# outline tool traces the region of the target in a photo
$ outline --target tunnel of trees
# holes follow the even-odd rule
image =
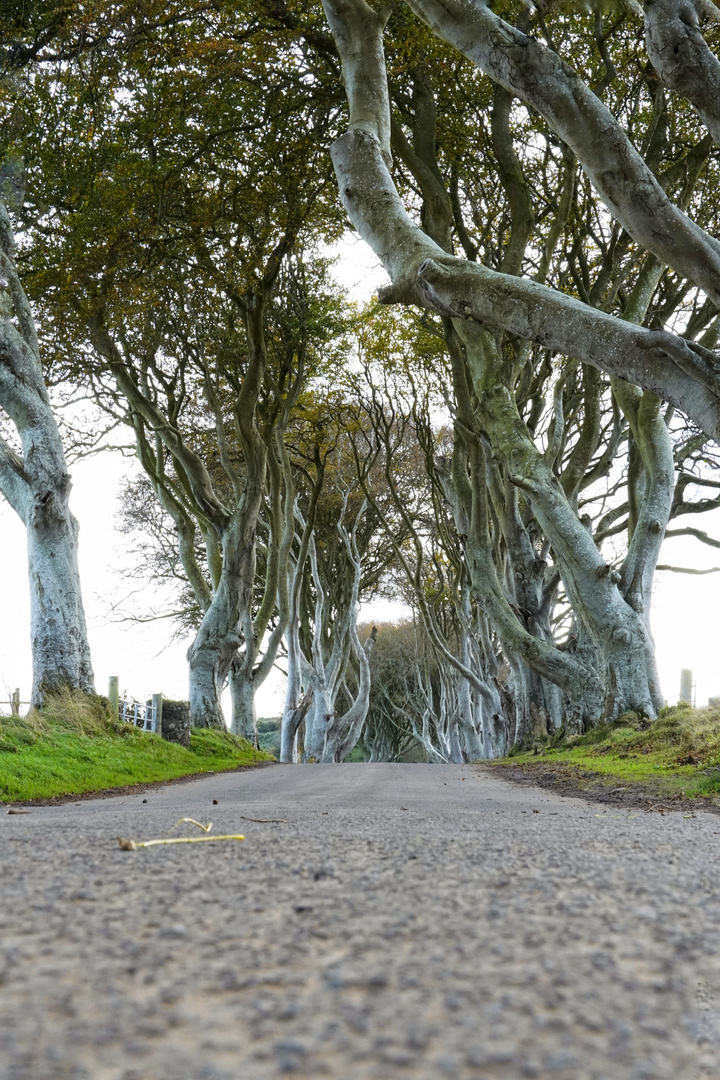
[[[68,458],[106,444],[132,446],[142,469],[123,491],[122,528],[142,532],[136,565],[173,588],[175,625],[194,636],[187,655],[192,723],[203,728],[224,725],[219,695],[230,685],[233,731],[257,743],[256,692],[279,660],[288,674],[280,751],[283,761],[343,761],[359,746],[371,761],[417,754],[441,763],[493,758],[562,730],[575,734],[631,710],[653,718],[663,705],[651,627],[652,588],[664,539],[681,535],[720,548],[695,517],[719,506],[720,335],[720,10],[709,0],[568,3],[510,0],[410,0],[381,8],[356,0],[183,0],[106,3],[39,0],[0,8],[0,491],[26,525],[31,588],[34,702],[59,685],[94,689],[79,578]],[[359,305],[338,286],[329,252],[349,229],[370,246],[389,276],[377,299]],[[358,626],[358,604],[379,595],[402,601],[412,614],[397,624]],[[65,422],[59,403],[69,397],[91,402],[82,424]]]

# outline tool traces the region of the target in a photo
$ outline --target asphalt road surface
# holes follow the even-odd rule
[[[549,1077],[571,1080],[711,1080],[720,1079],[720,817],[613,809],[510,784],[480,767],[386,765],[280,766],[207,778],[127,796],[32,809],[32,814],[0,816],[0,1077],[4,1080],[322,1080],[518,1080]],[[184,815],[213,824],[213,833],[245,833],[246,841],[120,850],[117,835],[141,840],[172,835],[202,835],[190,825],[170,830]]]

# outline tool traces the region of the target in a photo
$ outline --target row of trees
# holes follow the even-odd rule
[[[344,760],[362,736],[373,758],[401,755],[415,739],[433,761],[487,758],[560,728],[576,731],[632,708],[653,717],[662,703],[650,625],[652,583],[664,536],[689,534],[720,547],[700,529],[668,524],[720,505],[714,445],[720,426],[718,200],[715,98],[706,91],[718,73],[712,5],[688,4],[692,17],[676,19],[673,4],[560,5],[411,3],[378,13],[362,0],[327,0],[324,7],[224,0],[184,6],[146,2],[121,5],[29,4],[5,30],[3,75],[0,404],[11,424],[0,446],[0,489],[27,524],[33,616],[34,700],[58,684],[93,688],[76,561],[77,527],[68,509],[69,477],[51,397],[62,392],[93,400],[93,423],[73,436],[75,452],[107,439],[134,447],[144,478],[125,492],[125,527],[142,529],[142,557],[155,576],[177,582],[177,622],[195,634],[188,655],[191,713],[196,726],[222,725],[220,694],[230,683],[233,731],[256,741],[255,693],[282,654],[289,687],[282,723],[282,759]],[[392,281],[374,305],[357,310],[335,285],[325,251],[347,228],[345,214],[382,261]],[[357,602],[381,591],[403,599],[414,611],[412,628],[358,635]]]

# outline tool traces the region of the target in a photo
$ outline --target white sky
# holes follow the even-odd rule
[[[72,509],[80,523],[80,568],[97,689],[106,694],[109,675],[119,675],[121,689],[141,700],[157,691],[169,698],[188,698],[185,652],[190,641],[167,643],[171,628],[167,620],[143,625],[117,622],[110,610],[135,587],[119,574],[119,567],[128,565],[127,539],[114,530],[121,481],[135,465],[109,452],[73,465]],[[709,696],[720,696],[720,666],[717,642],[717,615],[720,598],[720,574],[698,577],[659,572],[654,590],[652,619],[663,691],[670,702],[677,700],[681,668],[690,667],[695,675],[697,704],[705,704]],[[29,644],[29,609],[24,526],[0,496],[0,701],[9,699],[12,690],[19,686],[22,700],[28,699],[31,686],[31,660]],[[361,300],[387,279],[369,250],[358,240],[350,236],[339,245],[338,279]],[[720,553],[686,538],[667,540],[659,562],[692,567],[720,566]],[[270,677],[258,695],[258,716],[277,716],[283,707],[283,679],[279,673]],[[363,607],[362,618],[380,620],[397,617],[402,608],[383,602]],[[695,521],[685,518],[683,523],[695,524],[720,539],[720,510]],[[131,598],[137,614],[145,614],[152,603],[152,586],[144,593]]]

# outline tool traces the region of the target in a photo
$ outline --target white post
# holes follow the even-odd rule
[[[20,691],[17,687],[12,694],[11,703],[11,715],[19,716],[20,712]]]
[[[162,735],[162,694],[153,694],[152,699],[153,721],[151,730],[156,733]]]
[[[681,669],[681,677],[679,703],[686,703],[692,705],[693,691],[693,675],[691,669]]]
[[[119,676],[111,676],[109,679],[109,685],[108,696],[112,712],[114,717],[118,717],[119,713]]]

